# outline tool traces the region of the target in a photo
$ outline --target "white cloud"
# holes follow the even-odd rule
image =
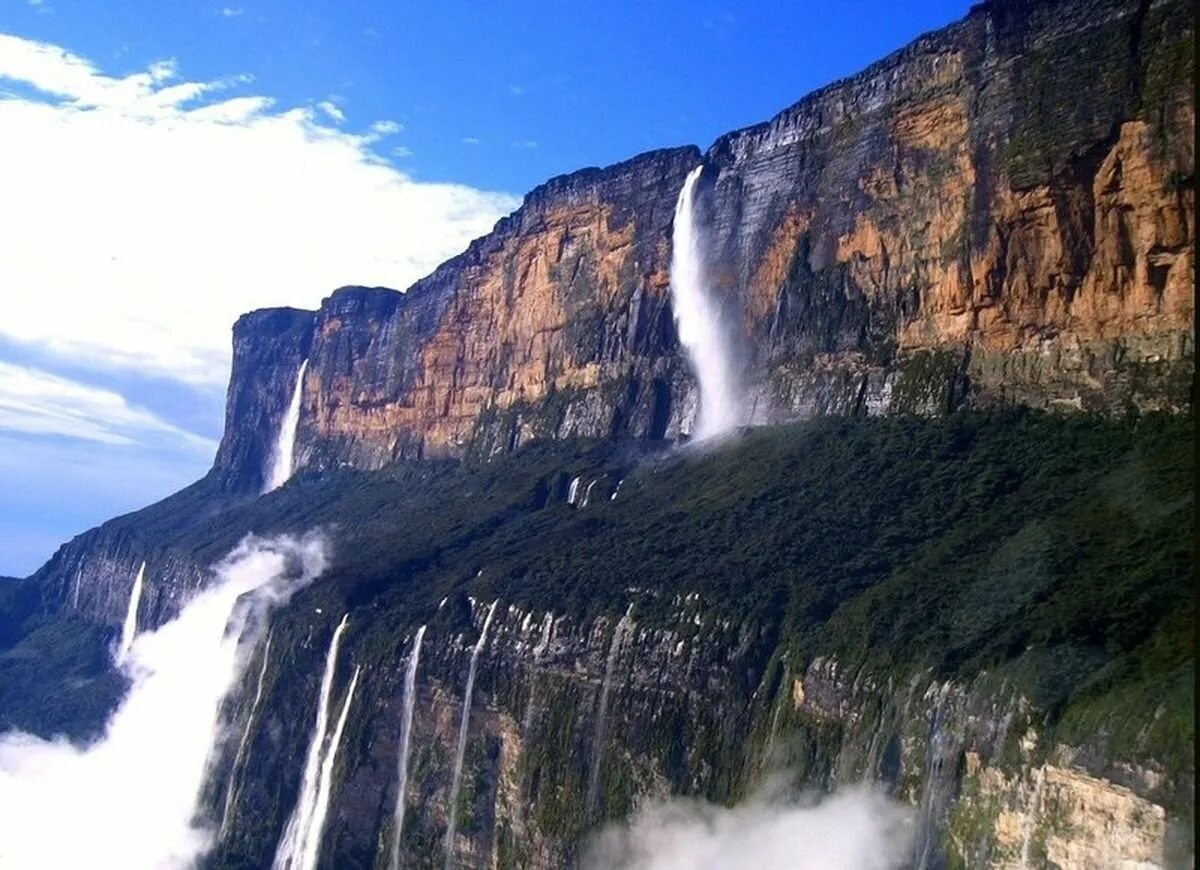
[[[508,88],[511,95],[516,96],[521,96],[526,93],[526,89],[522,85],[512,84]]]
[[[317,103],[317,107],[331,119],[337,123],[341,123],[345,121],[346,117],[344,113],[337,104],[330,100],[325,100]]]
[[[392,154],[397,157],[403,158],[413,156],[414,152],[406,146],[397,146],[392,149]]]
[[[479,145],[481,141],[479,138],[473,136],[469,136],[462,139],[462,143],[466,145]]]
[[[378,134],[355,134],[321,123],[314,108],[277,106],[267,95],[221,93],[250,83],[246,75],[205,82],[178,81],[175,61],[162,61],[123,79],[106,75],[87,60],[53,45],[0,34],[0,78],[30,86],[47,97],[0,94],[0,129],[5,130],[5,159],[0,162],[0,186],[10,207],[0,212],[0,286],[7,288],[0,336],[92,367],[133,370],[217,389],[228,374],[230,325],[242,311],[274,305],[313,307],[336,286],[355,283],[403,288],[486,231],[519,200],[459,185],[416,182],[381,159],[369,147]]]
[[[310,533],[301,537],[247,538],[213,569],[211,582],[191,599],[174,620],[138,635],[122,671],[132,680],[129,690],[107,722],[103,736],[88,746],[75,746],[64,739],[46,740],[17,730],[0,733],[0,814],[5,820],[5,835],[0,841],[0,864],[7,867],[133,867],[188,868],[197,866],[214,842],[217,823],[199,800],[213,764],[237,733],[223,710],[227,696],[237,687],[265,631],[270,612],[322,574],[329,562],[328,544],[317,534]],[[71,836],[60,835],[57,825],[69,827]]]
[[[380,136],[394,135],[404,131],[404,126],[397,122],[390,120],[379,120],[371,124],[370,128],[371,132]]]
[[[32,368],[0,362],[0,430],[35,435],[51,435],[112,445],[146,445],[164,442],[210,453],[215,451],[215,443],[171,424],[148,411],[131,405],[118,393],[86,385]]]
[[[242,15],[244,11],[241,7],[224,7],[220,10],[220,14],[224,17],[237,17]]]
[[[693,870],[697,868],[723,868],[727,870],[784,870],[800,866],[813,870],[891,870],[905,865],[910,857],[913,832],[912,811],[874,791],[856,787],[829,796],[814,805],[790,800],[777,792],[760,794],[741,806],[730,808],[682,799],[645,806],[628,824],[611,827],[600,834],[584,856],[583,866],[589,870]]]
[[[528,150],[537,148],[538,144],[535,140],[527,139],[513,142],[512,145],[513,148]]]

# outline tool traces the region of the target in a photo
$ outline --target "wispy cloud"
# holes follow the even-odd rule
[[[234,76],[208,81],[180,80],[174,60],[162,60],[137,73],[116,78],[60,46],[0,34],[0,78],[26,87],[0,97],[0,128],[6,131],[0,182],[6,201],[23,207],[0,211],[0,286],[20,289],[6,295],[0,337],[68,360],[73,365],[160,376],[220,390],[228,374],[229,328],[240,312],[271,305],[315,306],[332,288],[349,283],[404,287],[490,228],[518,199],[457,185],[416,182],[373,152],[378,132],[347,132],[321,119],[337,117],[326,107],[282,107],[267,95],[248,93],[249,76]]]
[[[337,123],[341,123],[345,121],[346,117],[344,113],[338,105],[331,100],[324,100],[317,103],[317,108],[321,110],[325,115]]]
[[[526,89],[524,86],[517,84],[510,84],[508,87],[509,93],[514,96],[521,96],[526,93]]]
[[[220,15],[227,18],[243,16],[244,10],[240,7],[224,7],[219,10]]]
[[[415,154],[411,149],[405,146],[397,146],[393,148],[391,153],[395,156],[401,158],[411,157]]]
[[[474,146],[475,145],[479,145],[481,141],[479,138],[473,136],[469,136],[462,139],[462,144]]]
[[[116,392],[87,385],[32,368],[0,362],[0,430],[38,436],[56,436],[111,445],[147,445],[168,439],[177,445],[209,453],[216,449],[215,443],[171,424],[146,410],[132,405]]]
[[[370,131],[380,136],[394,135],[400,133],[405,129],[403,125],[393,120],[380,120],[370,124]]]
[[[519,140],[512,143],[513,148],[525,150],[534,149],[538,147],[537,141],[530,139],[526,139],[524,140]]]

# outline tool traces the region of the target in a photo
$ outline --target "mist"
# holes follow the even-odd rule
[[[216,829],[214,820],[197,817],[197,804],[208,772],[228,736],[220,715],[224,698],[240,681],[251,653],[265,632],[268,612],[318,576],[327,565],[326,544],[318,534],[301,537],[247,538],[213,569],[212,581],[170,623],[136,636],[122,665],[132,684],[97,741],[81,748],[62,738],[47,740],[20,731],[0,734],[0,816],[4,821],[4,835],[0,839],[0,865],[20,867],[139,867],[172,868],[192,866],[212,845]]]
[[[813,802],[786,795],[781,789],[768,787],[745,803],[732,808],[686,799],[657,802],[640,809],[629,822],[604,829],[586,851],[583,863],[585,870],[718,870],[890,870],[904,866],[912,854],[912,810],[864,785],[842,790]]]

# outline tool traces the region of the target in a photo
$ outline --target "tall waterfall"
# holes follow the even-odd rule
[[[457,821],[457,807],[461,776],[468,734],[472,698],[478,658],[486,642],[488,632],[498,603],[498,599],[493,601],[489,608],[479,637],[472,651],[465,691],[448,808],[449,819],[445,839],[445,866],[448,870],[453,867],[453,852]]]
[[[403,693],[403,705],[398,762],[398,788],[394,816],[394,826],[391,861],[391,870],[399,870],[401,842],[406,806],[406,798],[408,775],[408,764],[411,741],[412,722],[416,692],[416,679],[422,643],[427,628],[423,624],[415,634],[406,670]]]
[[[259,706],[262,698],[265,676],[268,668],[272,635],[268,633],[265,643],[257,679],[255,692],[229,773],[223,805],[221,824],[221,835],[225,833],[230,817],[230,813],[236,794],[236,784],[242,767]]]
[[[632,602],[624,615],[615,626],[608,653],[597,713],[597,717],[585,805],[585,823],[594,819],[599,797],[599,777],[606,733],[607,708],[613,674],[621,645],[631,624]]]
[[[301,364],[288,408],[281,423],[275,446],[272,452],[269,469],[265,479],[263,492],[269,492],[284,484],[293,474],[295,445],[301,407],[304,378],[308,363],[306,358]]]
[[[97,741],[84,747],[12,731],[0,737],[0,816],[5,830],[0,838],[0,867],[189,867],[201,864],[215,834],[201,799],[222,741],[221,710],[228,693],[241,682],[247,659],[267,621],[266,612],[323,570],[326,559],[320,539],[271,539],[248,539],[214,569],[213,581],[184,605],[176,619],[137,635],[124,666],[133,683]]]
[[[139,569],[133,584],[126,616],[124,622],[116,659],[118,665],[122,665],[127,658],[137,632],[137,619],[140,600],[142,596],[146,564],[143,560]]]
[[[530,694],[522,720],[521,735],[527,742],[530,738],[531,731],[535,718],[540,715],[539,684],[536,671],[531,669],[530,676]],[[546,612],[542,622],[540,639],[534,647],[532,652],[534,665],[539,664],[549,645],[554,625],[554,617],[552,612]]]
[[[279,870],[310,870],[316,866],[328,803],[334,764],[343,727],[355,689],[359,672],[356,668],[332,736],[327,740],[329,704],[336,670],[340,645],[348,620],[348,613],[342,618],[334,632],[327,655],[319,696],[317,712],[296,806],[286,826],[278,846],[273,866]]]
[[[728,433],[742,421],[742,412],[727,334],[721,321],[719,306],[711,296],[705,282],[704,243],[695,215],[694,195],[703,167],[695,167],[687,177],[677,201],[674,217],[670,284],[673,312],[679,336],[699,385],[700,403],[698,418],[692,434],[698,440]]]

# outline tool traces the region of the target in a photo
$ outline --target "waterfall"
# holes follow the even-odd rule
[[[946,682],[939,691],[933,714],[926,779],[918,811],[914,851],[914,870],[922,870],[937,865],[936,844],[936,828],[948,802],[954,785],[954,761],[958,748],[943,726],[944,707],[951,683]]]
[[[116,659],[118,665],[122,665],[127,658],[137,632],[137,618],[140,601],[142,595],[146,562],[143,561],[134,580],[126,616],[124,622]]]
[[[0,736],[0,814],[5,832],[0,837],[0,867],[198,867],[214,839],[216,820],[208,820],[203,795],[222,743],[221,710],[230,692],[241,682],[248,656],[265,625],[267,612],[323,570],[325,559],[319,539],[248,539],[214,569],[214,578],[167,623],[137,635],[124,667],[133,682],[99,739],[85,747],[14,732]]]
[[[539,702],[537,688],[536,674],[531,670],[530,679],[530,697],[523,718],[521,732],[523,738],[528,740],[535,717],[538,711]],[[554,621],[553,613],[549,612],[545,614],[542,624],[540,638],[533,650],[533,661],[535,665],[539,663],[550,643]]]
[[[581,503],[579,508],[586,508],[589,503],[592,490],[598,481],[598,478],[590,482],[586,489]]]
[[[273,866],[279,870],[310,870],[316,866],[325,812],[322,800],[327,808],[329,782],[342,726],[357,681],[358,669],[354,673],[332,741],[326,742],[329,704],[341,640],[349,619],[345,614],[334,631],[327,654],[311,741],[309,746],[296,805],[279,842]]]
[[[356,666],[354,671],[333,733],[323,759],[309,833],[308,839],[300,856],[303,863],[298,864],[299,870],[314,870],[317,865],[322,837],[331,797],[332,783],[339,748],[360,673],[360,667]]]
[[[574,505],[576,500],[580,483],[580,477],[575,477],[570,481],[567,499],[568,504]]]
[[[413,714],[416,692],[416,678],[421,648],[426,630],[426,626],[422,624],[414,637],[405,675],[398,764],[398,790],[394,815],[394,827],[391,862],[391,870],[399,870],[401,842],[406,805],[406,797]]]
[[[673,312],[678,334],[699,385],[700,403],[697,423],[692,434],[698,440],[728,433],[741,422],[741,411],[727,336],[721,323],[719,307],[705,286],[704,245],[695,216],[694,198],[702,167],[695,167],[687,177],[677,201],[674,218],[670,283]]]
[[[448,870],[453,867],[453,850],[457,821],[457,807],[461,776],[469,727],[469,719],[478,658],[486,642],[488,632],[498,603],[498,599],[493,601],[489,608],[479,637],[472,651],[465,691],[448,808],[448,825],[445,837],[445,866]]]
[[[265,482],[263,492],[269,492],[283,485],[293,474],[295,445],[302,401],[303,383],[308,363],[306,358],[301,363],[289,405],[282,420],[274,449],[271,455],[271,462]]]
[[[590,823],[594,818],[599,796],[599,776],[606,732],[606,716],[612,678],[621,645],[631,623],[632,602],[623,617],[617,623],[610,643],[598,706],[596,728],[593,741],[593,749],[587,789],[584,820]]]
[[[1023,817],[1021,824],[1022,842],[1020,856],[1019,870],[1027,870],[1031,865],[1033,837],[1036,828],[1037,816],[1041,808],[1042,794],[1044,783],[1044,767],[1038,767],[1033,773],[1034,788],[1030,804]]]
[[[539,662],[548,647],[551,637],[554,621],[553,612],[548,612],[543,619],[542,632],[539,642],[534,648],[533,653],[535,663]]]
[[[230,769],[222,811],[221,836],[226,832],[236,792],[236,783],[244,758],[263,693],[265,675],[268,667],[272,635],[268,632],[263,652],[254,695],[233,762]]]

